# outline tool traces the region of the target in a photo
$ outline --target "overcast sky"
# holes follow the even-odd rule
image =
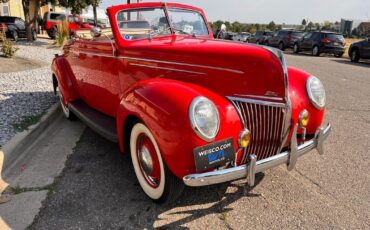
[[[206,13],[209,21],[223,20],[234,21],[238,21],[246,23],[268,23],[273,20],[275,23],[300,24],[304,17],[314,22],[321,22],[325,20],[334,21],[338,21],[342,18],[351,19],[370,20],[370,0],[279,0],[194,0],[170,0],[172,1],[162,0],[162,2],[177,2],[196,6],[202,8]],[[103,8],[113,5],[121,4],[126,2],[126,0],[103,0],[101,6]]]

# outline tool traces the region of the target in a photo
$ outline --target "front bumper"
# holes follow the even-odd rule
[[[331,132],[331,126],[329,123],[326,128],[321,127],[317,130],[314,138],[305,142],[302,144],[298,145],[297,138],[297,131],[298,125],[295,125],[290,145],[290,150],[281,153],[274,156],[262,160],[256,161],[256,157],[253,153],[250,157],[249,165],[248,164],[226,169],[216,170],[211,172],[196,174],[184,175],[183,180],[186,185],[195,187],[216,184],[236,180],[242,178],[247,178],[247,181],[250,186],[254,186],[255,174],[280,165],[283,164],[287,164],[289,171],[294,169],[297,159],[307,153],[316,148],[321,156],[324,152],[323,147],[324,142]]]

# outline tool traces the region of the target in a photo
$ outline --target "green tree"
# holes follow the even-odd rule
[[[276,23],[275,25],[274,21],[272,21],[268,24],[267,28],[272,31],[275,31],[276,29]]]
[[[324,30],[331,30],[333,23],[332,23],[329,21],[324,21],[322,28]]]
[[[307,23],[306,19],[303,19],[301,24],[304,26],[308,25],[307,24]]]
[[[242,31],[241,28],[241,24],[237,21],[236,21],[232,23],[232,31],[235,32],[241,32]]]
[[[311,31],[314,26],[314,23],[313,22],[309,22],[307,26],[309,31]]]

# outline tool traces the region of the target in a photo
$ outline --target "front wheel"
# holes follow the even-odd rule
[[[293,51],[294,53],[298,54],[300,52],[298,44],[294,44]]]
[[[141,187],[147,196],[157,203],[172,203],[180,196],[183,190],[184,186],[183,182],[171,173],[170,171],[163,162],[160,150],[154,137],[149,129],[143,123],[136,123],[132,129],[130,137],[130,147],[131,157],[135,173]]]
[[[17,31],[13,31],[13,39],[16,43],[18,41],[19,35],[18,37],[18,32]]]
[[[358,49],[355,49],[351,52],[350,57],[351,61],[354,62],[359,62],[360,58],[359,52]]]
[[[283,51],[285,50],[285,47],[283,42],[280,42],[279,45],[279,49]]]

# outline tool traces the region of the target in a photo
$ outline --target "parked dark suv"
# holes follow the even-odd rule
[[[370,37],[366,39],[362,41],[361,41],[351,44],[350,48],[349,49],[349,56],[352,62],[357,62],[361,59],[370,59]]]
[[[6,16],[0,16],[0,23],[6,25],[5,33],[7,38],[13,38],[15,42],[16,40],[17,42],[18,38],[26,38],[26,25],[25,21],[20,18],[16,17]],[[32,36],[33,40],[36,40],[37,38],[37,34],[36,30],[33,30],[32,32]]]
[[[262,45],[265,44],[267,39],[273,35],[273,32],[269,31],[258,31],[248,39],[247,42],[251,43],[262,44]]]
[[[287,48],[293,48],[295,42],[299,39],[303,37],[304,33],[305,32],[290,30],[281,30],[276,33],[271,37],[267,39],[266,44],[267,45],[275,47],[277,47],[281,50],[285,50]]]
[[[333,54],[337,57],[341,57],[345,51],[345,41],[343,35],[337,33],[331,32],[320,31],[318,32],[309,32],[300,39],[295,42],[293,47],[294,53],[298,53],[301,51],[311,51],[313,56],[318,56],[322,53],[328,53]]]

